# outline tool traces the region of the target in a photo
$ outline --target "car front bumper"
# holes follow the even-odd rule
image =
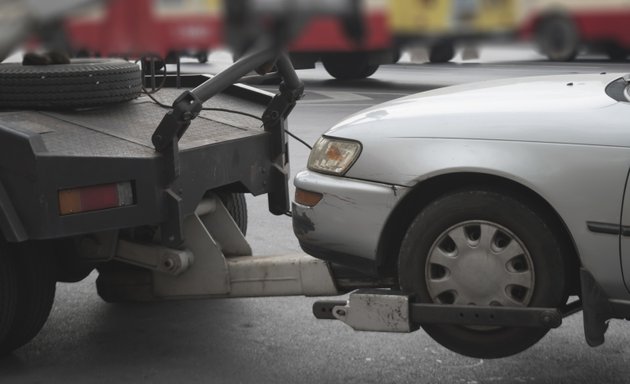
[[[409,190],[409,188],[341,177],[326,175],[309,171],[303,171],[296,176],[294,183],[296,188],[323,194],[322,200],[313,207],[308,207],[297,203],[293,203],[293,228],[303,250],[315,257],[369,272],[373,271],[376,266],[377,252],[380,236],[391,213],[397,204]]]

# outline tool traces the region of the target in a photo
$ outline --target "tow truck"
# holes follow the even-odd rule
[[[244,235],[246,228],[246,209],[241,193],[267,194],[270,214],[279,215],[289,213],[287,118],[305,90],[283,48],[305,19],[292,13],[297,9],[306,14],[332,14],[351,18],[355,8],[351,1],[294,1],[299,7],[288,10],[282,0],[262,2],[241,1],[227,20],[241,33],[239,43],[253,48],[219,75],[174,79],[187,90],[168,89],[137,98],[142,78],[127,63],[81,62],[32,68],[18,64],[0,73],[0,99],[4,105],[0,117],[0,307],[0,352],[7,354],[30,341],[38,333],[50,313],[57,281],[76,282],[98,269],[97,292],[106,301],[146,301],[199,298],[305,295],[312,296],[335,296],[352,291],[348,300],[318,301],[313,308],[316,318],[341,320],[357,330],[368,331],[411,332],[422,324],[441,323],[482,326],[556,327],[578,307],[564,313],[554,308],[495,308],[418,304],[411,296],[396,291],[397,285],[393,280],[376,280],[305,255],[254,257]],[[236,83],[253,70],[264,73],[275,68],[282,80],[276,95]],[[0,52],[5,53],[13,42],[4,40]],[[270,30],[271,37],[259,31]]]

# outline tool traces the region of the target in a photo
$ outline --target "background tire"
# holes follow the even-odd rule
[[[6,63],[0,64],[0,108],[11,108],[48,109],[55,108],[80,108],[97,106],[131,100],[139,96],[141,91],[141,70],[137,65],[122,60],[110,59],[73,59],[70,64],[44,65],[24,65],[17,63]]]
[[[452,41],[441,41],[429,47],[429,61],[432,63],[445,63],[451,61],[455,56],[455,47]]]
[[[581,42],[578,30],[573,21],[565,17],[556,16],[543,20],[537,26],[535,34],[535,39],[540,51],[552,61],[571,61],[575,59],[579,51]]]
[[[605,51],[608,57],[613,61],[620,62],[625,61],[629,53],[630,52],[618,44],[610,43],[605,46]]]
[[[399,283],[404,292],[414,293],[420,302],[460,303],[442,296],[435,297],[436,289],[431,293],[430,288],[446,279],[458,279],[459,288],[465,295],[492,300],[493,295],[500,293],[499,288],[504,289],[501,273],[490,273],[498,269],[488,268],[478,260],[491,260],[495,253],[492,248],[501,235],[497,231],[488,243],[490,250],[477,259],[474,252],[460,252],[457,245],[452,251],[453,261],[460,264],[447,267],[432,263],[436,257],[431,255],[438,243],[441,248],[449,244],[449,239],[455,243],[474,244],[474,231],[466,232],[466,227],[457,241],[451,239],[451,231],[464,223],[481,223],[491,223],[496,228],[501,228],[514,237],[507,240],[503,239],[505,250],[513,241],[524,250],[523,256],[511,257],[509,263],[502,260],[492,261],[494,265],[504,266],[502,273],[521,272],[531,277],[531,286],[522,293],[522,306],[559,307],[565,297],[565,272],[561,247],[540,215],[514,198],[495,192],[483,190],[472,190],[452,193],[437,199],[420,212],[409,228],[403,240],[399,258]],[[424,329],[438,343],[455,352],[477,358],[497,358],[516,354],[530,347],[546,334],[548,330],[535,328],[471,327],[447,325],[424,325]],[[472,300],[465,304],[488,305],[493,303]],[[525,262],[525,266],[516,267],[516,262]],[[495,254],[501,254],[503,248],[498,247]],[[451,292],[452,297],[457,297],[457,292]],[[478,273],[479,279],[470,278]],[[461,264],[463,259],[468,265]],[[464,272],[458,274],[458,268]]]
[[[17,349],[32,340],[39,332],[48,318],[54,301],[56,284],[56,265],[54,256],[47,253],[44,247],[38,243],[27,242],[19,244],[11,244],[17,280],[17,301],[14,321],[9,335],[3,345],[3,352],[8,352]]]
[[[199,63],[204,64],[208,62],[208,53],[206,52],[198,52],[195,56],[195,57]]]
[[[377,64],[369,64],[369,55],[366,53],[339,53],[335,54],[326,55],[322,57],[322,62],[326,70],[330,75],[339,80],[349,80],[364,79],[375,73],[380,66]]]

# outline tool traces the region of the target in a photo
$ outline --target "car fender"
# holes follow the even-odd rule
[[[520,184],[537,194],[553,207],[566,226],[574,241],[580,260],[611,297],[630,297],[624,287],[619,254],[619,240],[617,236],[590,232],[586,222],[619,223],[624,190],[630,162],[630,149],[622,147],[512,141],[457,139],[403,138],[397,140],[389,139],[379,143],[380,153],[388,153],[387,157],[370,158],[369,154],[375,153],[374,149],[365,151],[346,176],[367,180],[375,180],[408,187],[422,187],[423,182],[439,176],[462,172],[492,175]]]

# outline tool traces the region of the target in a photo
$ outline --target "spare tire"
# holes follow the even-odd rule
[[[141,91],[141,70],[137,65],[123,60],[115,59],[73,59],[70,64],[42,65],[23,65],[19,63],[6,63],[0,64],[0,108],[26,108],[30,109],[75,108],[82,108],[127,101],[138,97]]]

